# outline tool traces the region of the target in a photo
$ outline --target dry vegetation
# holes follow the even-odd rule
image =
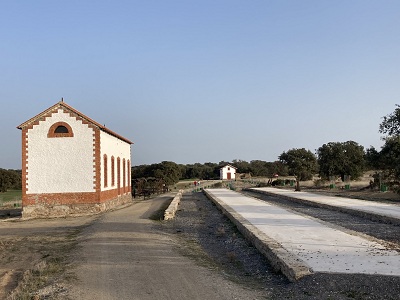
[[[60,280],[64,280],[68,281],[71,274],[68,270],[69,268],[69,254],[77,242],[78,235],[82,228],[91,221],[94,217],[84,217],[86,218],[66,219],[36,220],[30,220],[22,221],[9,219],[5,221],[0,222],[0,233],[2,237],[0,243],[0,299],[44,299],[46,294],[61,295],[63,291],[63,287],[56,284]],[[45,289],[50,286],[59,290],[57,291],[49,291]]]

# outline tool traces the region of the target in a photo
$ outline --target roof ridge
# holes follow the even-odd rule
[[[44,115],[46,115],[50,113],[54,110],[59,107],[62,107],[68,110],[89,122],[97,127],[101,130],[110,134],[130,144],[133,144],[133,142],[129,140],[109,129],[104,125],[102,125],[74,108],[66,103],[62,97],[61,101],[58,102],[52,106],[46,109],[40,113],[26,121],[21,124],[22,125],[17,126],[18,129],[22,129],[32,123],[39,119]]]

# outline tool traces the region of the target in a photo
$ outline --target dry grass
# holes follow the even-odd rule
[[[62,294],[63,289],[62,284],[69,284],[73,278],[71,274],[70,257],[78,242],[78,237],[84,228],[90,225],[99,216],[84,216],[86,217],[51,219],[42,219],[22,220],[18,218],[11,219],[0,222],[0,233],[2,237],[0,241],[0,299],[67,299]]]

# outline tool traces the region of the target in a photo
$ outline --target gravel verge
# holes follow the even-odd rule
[[[178,236],[181,246],[180,251],[195,260],[199,263],[224,274],[230,279],[258,292],[261,297],[267,299],[397,299],[400,292],[400,277],[353,274],[313,274],[293,283],[289,282],[282,274],[276,273],[266,259],[251,245],[247,242],[232,223],[218,210],[216,206],[201,193],[186,193],[182,198],[179,209],[174,220],[160,222],[163,230]],[[325,209],[310,207],[274,197],[262,196],[264,200],[273,201],[287,207],[334,224],[338,225],[388,241],[396,248],[399,244],[400,238],[399,226],[384,224]]]

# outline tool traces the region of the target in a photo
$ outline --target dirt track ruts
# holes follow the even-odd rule
[[[172,200],[172,195],[165,195],[149,200],[137,202],[130,207],[105,214],[84,231],[78,250],[74,255],[74,269],[77,279],[69,288],[69,299],[136,299],[140,300],[153,299],[262,299],[259,292],[247,289],[243,286],[228,279],[221,273],[209,266],[200,265],[182,254],[177,237],[162,230],[155,221],[148,219],[165,201]]]

